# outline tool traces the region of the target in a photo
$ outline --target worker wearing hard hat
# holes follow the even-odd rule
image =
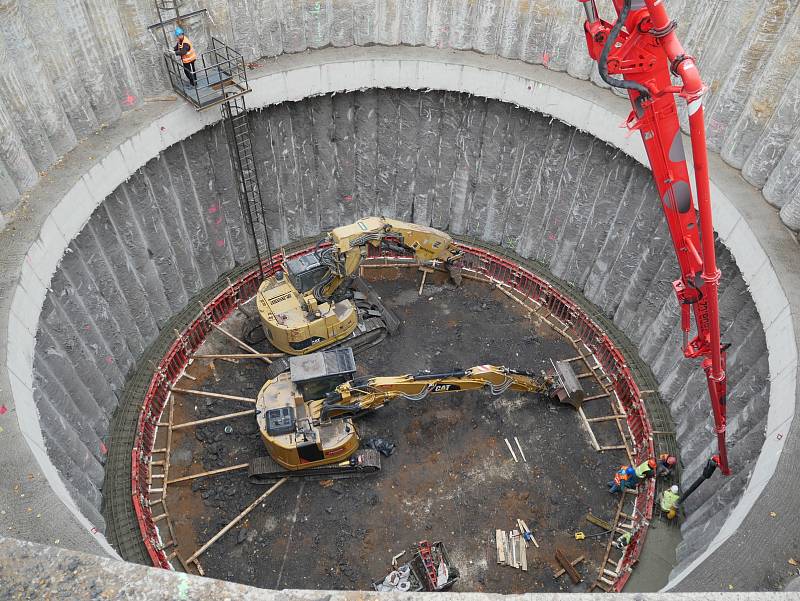
[[[677,503],[680,497],[679,494],[679,487],[676,485],[672,485],[670,489],[664,490],[661,494],[659,501],[660,508],[665,514],[668,520],[674,519],[677,513]]]
[[[183,64],[183,68],[191,86],[196,86],[196,73],[195,68],[196,54],[193,45],[181,27],[176,27],[175,34],[177,38],[177,42],[174,51],[177,56],[179,56]]]
[[[657,465],[655,458],[649,458],[648,460],[640,464],[635,468],[635,472],[636,482],[640,481],[653,476]]]
[[[657,471],[657,476],[660,478],[670,478],[677,464],[677,458],[673,455],[666,453],[662,453],[659,457]]]
[[[609,482],[608,483],[610,493],[614,493],[622,491],[626,488],[635,488],[636,484],[635,475],[635,470],[630,466],[623,466],[615,473],[613,481]]]

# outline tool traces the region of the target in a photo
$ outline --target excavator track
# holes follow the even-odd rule
[[[258,483],[263,483],[287,477],[292,478],[316,480],[331,479],[342,479],[362,477],[379,472],[381,468],[380,454],[376,451],[371,449],[359,449],[351,456],[349,465],[334,464],[311,468],[295,470],[288,470],[276,462],[269,456],[256,457],[248,466],[248,476],[251,482]]]
[[[386,338],[388,333],[386,324],[381,317],[368,317],[360,310],[359,324],[350,336],[340,342],[325,348],[329,349],[345,347],[353,348],[354,355],[378,344]],[[267,379],[272,379],[289,369],[289,357],[274,359],[266,370]]]
[[[356,295],[354,301],[359,314],[358,325],[350,336],[339,342],[326,348],[335,348],[348,347],[353,349],[355,355],[380,343],[389,335],[393,335],[399,328],[401,321],[381,301],[379,297],[363,279],[359,277],[354,280],[354,288]],[[289,369],[289,358],[285,357],[273,360],[266,370],[267,379],[273,379],[285,371]]]

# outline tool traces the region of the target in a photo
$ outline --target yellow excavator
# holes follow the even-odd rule
[[[392,400],[420,401],[430,395],[478,390],[485,390],[496,396],[508,391],[545,394],[550,398],[577,407],[584,401],[584,391],[568,362],[553,362],[553,372],[538,374],[498,366],[484,365],[441,373],[423,372],[409,375],[355,378],[356,368],[352,348],[338,348],[289,359],[290,369],[265,383],[258,395],[256,405],[256,419],[269,456],[256,458],[249,464],[249,478],[254,481],[265,481],[288,476],[320,478],[343,478],[363,475],[380,470],[380,455],[373,449],[359,449],[359,437],[353,422],[354,418],[375,410]]]
[[[375,294],[355,275],[370,246],[412,253],[420,264],[440,263],[447,267],[455,281],[459,277],[455,263],[462,255],[448,234],[429,227],[380,217],[368,217],[351,224],[333,229],[309,254],[285,261],[284,270],[264,280],[257,293],[257,308],[268,341],[276,348],[290,355],[303,355],[342,342],[358,351],[380,342],[399,325],[399,320],[386,309]],[[358,290],[354,292],[349,286],[354,281]]]

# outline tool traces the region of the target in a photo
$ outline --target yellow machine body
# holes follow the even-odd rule
[[[390,400],[399,399],[418,401],[430,395],[485,389],[495,396],[508,391],[539,393],[547,393],[550,398],[558,398],[560,387],[557,377],[540,375],[489,365],[439,374],[426,373],[354,379],[355,365],[350,348],[315,353],[290,359],[290,370],[265,383],[259,393],[256,406],[259,429],[270,456],[285,469],[300,470],[345,461],[358,448],[359,438],[352,419],[381,407]]]
[[[437,261],[448,264],[460,257],[460,252],[449,235],[433,228],[380,217],[369,217],[333,230],[326,237],[331,246],[318,249],[300,258],[287,261],[284,270],[266,279],[259,288],[257,295],[257,307],[268,340],[276,348],[290,355],[307,354],[336,343],[350,336],[358,325],[358,311],[353,300],[335,298],[340,289],[358,269],[370,245],[390,244],[413,253],[416,259],[422,263]]]

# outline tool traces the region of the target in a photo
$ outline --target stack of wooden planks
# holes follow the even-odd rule
[[[527,562],[526,544],[519,530],[506,531],[497,529],[496,534],[497,563],[501,565],[506,565],[528,572]]]

